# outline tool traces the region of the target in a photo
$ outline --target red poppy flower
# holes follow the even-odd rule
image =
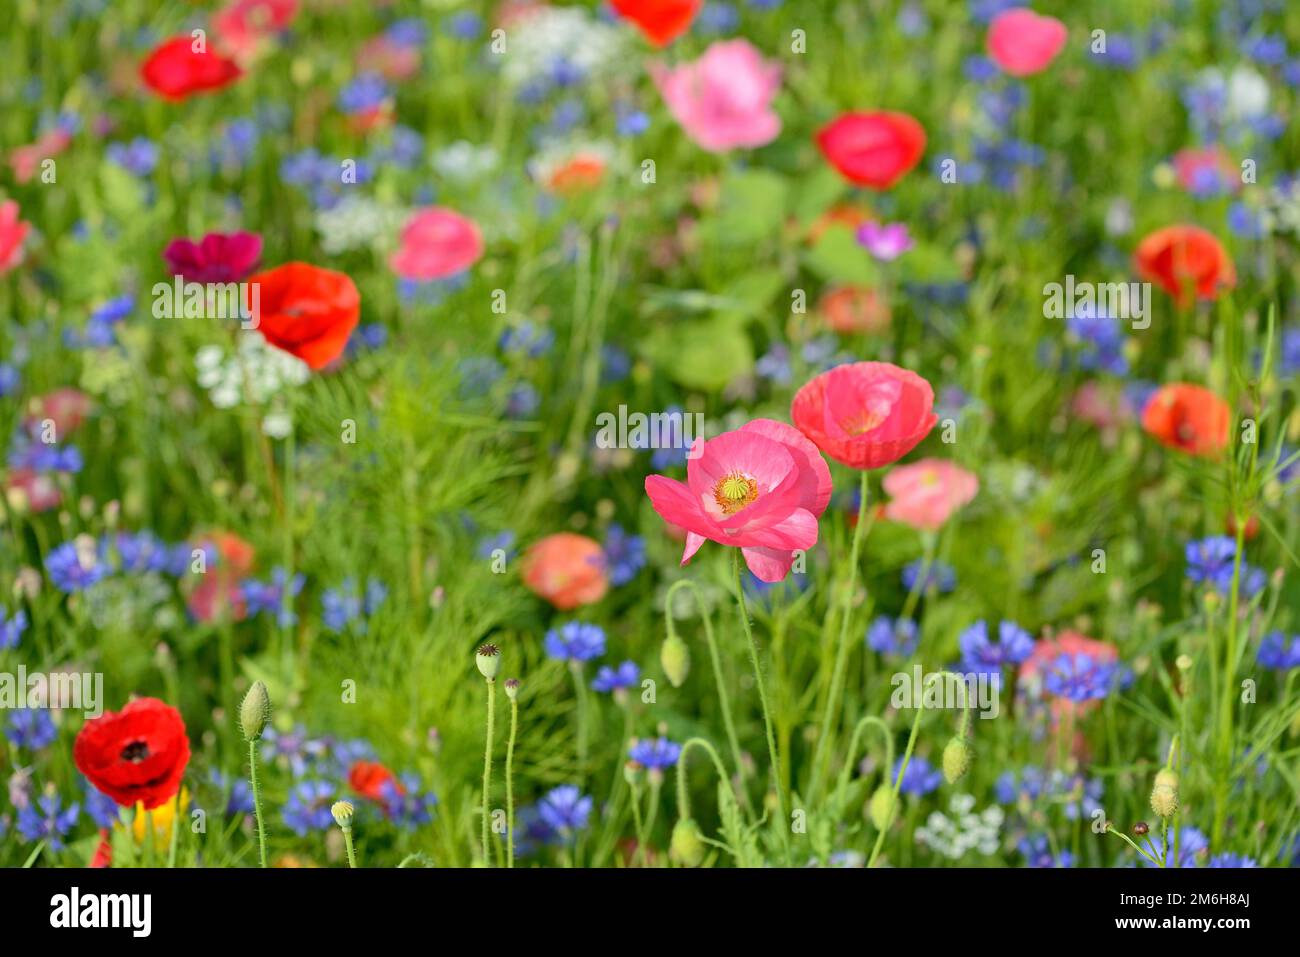
[[[291,262],[251,277],[247,284],[248,305],[254,310],[256,326],[269,343],[303,360],[313,369],[320,369],[341,355],[360,315],[360,295],[351,278],[344,274],[299,262]],[[255,290],[261,301],[254,302]]]
[[[168,100],[180,101],[196,93],[218,90],[232,83],[242,75],[242,71],[236,63],[213,52],[190,36],[184,35],[167,40],[153,51],[140,68],[141,77],[148,87]]]
[[[1193,298],[1214,299],[1224,289],[1233,287],[1237,281],[1233,262],[1215,236],[1202,228],[1189,225],[1173,225],[1152,232],[1140,242],[1134,256],[1135,269],[1141,277],[1158,285],[1172,296],[1181,308],[1191,305]]]
[[[846,112],[821,129],[816,136],[817,144],[830,163],[850,182],[878,190],[889,189],[920,161],[927,141],[924,129],[912,116],[898,112]]]
[[[623,17],[634,22],[646,37],[655,45],[661,47],[666,46],[687,30],[702,4],[702,0],[611,0],[611,6]]]
[[[385,786],[391,783],[397,794],[404,794],[405,790],[390,770],[378,762],[356,761],[349,771],[349,786],[360,795],[368,799],[378,802],[386,800]]]
[[[147,811],[158,807],[177,793],[191,753],[184,723],[178,709],[153,698],[140,698],[130,702],[118,713],[109,712],[87,722],[78,734],[74,746],[74,760],[77,767],[97,789],[122,806],[132,806],[141,801]]]
[[[1177,383],[1164,386],[1151,396],[1142,412],[1142,427],[1163,445],[1198,456],[1207,457],[1216,455],[1228,445],[1231,416],[1231,409],[1226,402],[1209,390],[1197,385]]]

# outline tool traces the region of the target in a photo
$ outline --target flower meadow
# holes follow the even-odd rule
[[[0,429],[0,865],[11,867],[730,868],[734,867],[1259,868],[1300,864],[1300,250],[1300,7],[1281,0],[1074,2],[987,0],[496,0],[11,0],[0,42]]]

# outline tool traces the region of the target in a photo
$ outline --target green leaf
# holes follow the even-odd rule
[[[834,226],[826,230],[807,254],[805,261],[808,268],[822,279],[832,283],[871,286],[876,284],[879,278],[877,267],[871,257],[857,242],[851,230],[843,226]]]
[[[715,217],[702,226],[713,243],[724,246],[748,244],[777,235],[784,219],[787,188],[785,180],[776,173],[763,170],[744,170],[729,174],[723,182],[719,205]]]
[[[706,391],[720,390],[735,379],[752,371],[755,361],[751,343],[744,330],[743,320],[735,314],[724,313],[707,320],[678,323],[657,329],[647,345],[647,352],[655,363],[663,368],[673,380],[684,387]]]
[[[893,265],[900,281],[933,284],[939,284],[957,282],[963,278],[959,267],[949,252],[932,244],[919,243],[902,255]]]

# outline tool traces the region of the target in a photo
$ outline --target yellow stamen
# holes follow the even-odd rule
[[[716,484],[713,492],[716,503],[726,516],[732,515],[749,505],[758,498],[758,486],[756,480],[739,474],[734,473],[722,479]]]

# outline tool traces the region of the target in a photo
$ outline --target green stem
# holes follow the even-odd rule
[[[640,787],[632,783],[630,787],[631,805],[635,831],[637,835],[637,851],[635,855],[643,868],[646,864],[646,848],[647,836],[640,808]]]
[[[867,471],[863,470],[860,477],[860,498],[857,522],[854,529],[847,572],[842,599],[841,624],[831,682],[813,763],[813,775],[809,791],[810,799],[815,800],[820,794],[821,783],[825,774],[830,752],[831,726],[837,712],[842,689],[849,648],[849,625],[852,615],[852,603],[857,575],[860,550],[866,518],[869,488]]]
[[[856,758],[860,738],[868,726],[874,726],[879,728],[884,738],[886,750],[886,760],[883,774],[888,775],[893,763],[895,750],[893,736],[887,724],[878,716],[866,716],[858,722],[851,737],[846,761],[840,773],[835,793],[834,805],[837,810],[843,807],[844,794]]]
[[[585,775],[588,758],[588,721],[586,687],[583,681],[581,664],[576,661],[570,661],[570,670],[573,680],[576,703],[577,737],[577,754],[579,773]]]
[[[356,861],[351,827],[341,828],[344,836],[345,845],[349,867],[355,869],[357,865]]]
[[[263,869],[267,867],[267,857],[265,835],[260,788],[258,781],[257,768],[256,741],[249,741],[250,781],[254,805],[259,847],[260,865]]]
[[[514,840],[513,761],[514,748],[517,735],[518,713],[517,699],[512,698],[510,703],[511,709],[511,722],[507,749],[505,773],[506,781],[507,809],[507,868],[514,868]]]
[[[487,678],[487,709],[484,765],[481,806],[482,815],[481,826],[481,841],[484,866],[490,866],[491,862],[489,840],[489,800],[491,781],[492,750],[494,731],[495,689],[495,679]]]
[[[744,784],[744,766],[732,712],[731,704],[724,680],[718,648],[711,622],[711,615],[706,607],[699,587],[690,579],[681,579],[669,587],[665,601],[665,609],[667,628],[670,635],[676,634],[673,619],[673,597],[678,588],[690,587],[693,591],[703,620],[705,633],[726,735],[737,773],[740,779],[739,796],[747,812],[752,812],[748,791]],[[722,779],[729,780],[728,776],[724,774]]]
[[[902,761],[895,779],[891,800],[887,825],[880,829],[867,865],[868,869],[873,867],[883,844],[885,835],[894,818],[898,803],[901,786],[901,780],[904,775],[912,754],[924,709],[923,700],[918,702],[917,713],[913,723]]]
[[[741,573],[741,555],[739,549],[735,549],[733,561],[734,578],[739,611],[747,641],[763,714],[770,764],[776,790],[779,820],[777,829],[779,834],[786,865],[791,866],[790,844],[787,832],[790,822],[786,812],[787,807],[766,687],[760,664],[758,650],[753,634],[745,601]]]

